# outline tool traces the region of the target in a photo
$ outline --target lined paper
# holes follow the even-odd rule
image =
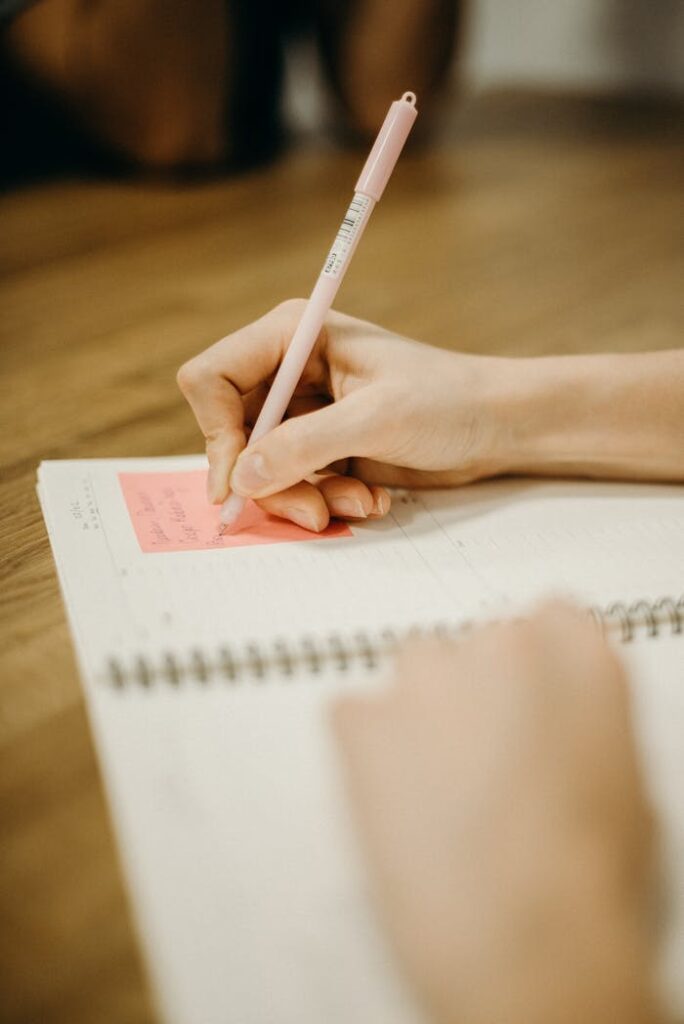
[[[356,848],[328,729],[331,698],[348,687],[377,685],[378,676],[326,671],[241,685],[226,679],[209,686],[194,678],[182,685],[112,687],[104,670],[113,654],[125,661],[307,636],[353,636],[358,632],[476,619],[518,610],[551,591],[596,605],[681,593],[684,543],[684,490],[677,487],[540,481],[495,481],[452,491],[396,492],[388,520],[352,525],[344,536],[288,537],[288,542],[150,549],[149,523],[141,532],[134,512],[147,508],[150,474],[174,480],[169,498],[173,526],[161,520],[169,544],[180,543],[174,527],[196,521],[190,502],[174,508],[182,475],[196,474],[198,496],[207,464],[201,457],[147,460],[101,460],[42,464],[38,487],[80,662],[86,696],[133,903],[164,1024],[320,1024],[423,1024],[373,913],[362,859]],[[662,961],[664,990],[681,1012],[684,995],[676,973],[684,928],[681,800],[681,687],[672,683],[684,640],[634,645],[635,693],[646,773],[656,806],[669,821],[667,858],[676,917]],[[132,501],[120,477],[136,477]],[[158,492],[148,514],[160,516]]]

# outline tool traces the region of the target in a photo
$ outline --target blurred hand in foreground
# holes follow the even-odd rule
[[[564,605],[549,605],[525,623],[483,628],[459,643],[430,640],[413,641],[399,656],[394,684],[381,695],[343,697],[335,709],[334,726],[346,769],[350,795],[375,882],[381,911],[403,967],[435,1021],[464,1024],[591,1024],[653,1022],[656,1018],[650,989],[650,938],[644,912],[651,832],[633,741],[627,690],[621,667],[594,627]]]

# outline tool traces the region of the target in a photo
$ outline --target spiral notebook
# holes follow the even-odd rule
[[[660,960],[662,995],[684,1017],[684,704],[684,489],[669,486],[517,480],[489,482],[453,491],[396,492],[388,520],[357,525],[334,524],[319,538],[251,509],[244,529],[229,538],[218,533],[218,512],[204,501],[205,460],[199,457],[45,462],[39,469],[38,488],[80,666],[83,684],[134,913],[161,1019],[168,1024],[416,1024],[423,1018],[403,983],[373,912],[327,724],[331,699],[346,688],[381,686],[392,649],[402,636],[416,630],[458,631],[480,620],[518,613],[544,593],[568,594],[587,607],[619,647],[631,669],[637,731],[648,784],[662,825],[661,865],[667,890]]]

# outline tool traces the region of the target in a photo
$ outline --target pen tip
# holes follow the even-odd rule
[[[219,518],[221,526],[221,535],[228,533],[232,533],[240,520],[245,504],[245,500],[232,492],[222,506]]]
[[[241,518],[242,507],[226,507],[225,505],[221,512],[219,522],[219,536],[228,536],[236,532]]]

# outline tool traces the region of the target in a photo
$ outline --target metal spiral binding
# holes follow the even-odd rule
[[[176,651],[166,651],[158,660],[139,656],[128,662],[116,656],[109,658],[106,668],[106,679],[111,686],[119,689],[132,685],[143,688],[158,684],[174,687],[187,683],[202,684],[219,681],[234,685],[248,680],[256,684],[267,679],[293,677],[297,668],[303,668],[308,676],[316,676],[329,667],[344,674],[352,665],[374,670],[400,640],[395,634],[388,630],[376,636],[362,631],[346,638],[340,634],[314,638],[305,636],[294,642],[278,639],[267,645],[251,642],[239,649],[223,645],[212,654],[198,649],[190,650],[183,655]]]
[[[664,631],[669,630],[674,634],[681,634],[684,630],[684,594],[677,599],[670,597],[663,597],[655,601],[639,600],[629,605],[623,602],[615,602],[603,609],[595,608],[590,609],[592,615],[604,631],[619,630],[621,643],[629,643],[640,633],[644,631],[647,638],[658,637]]]
[[[404,638],[428,633],[441,637],[457,637],[471,625],[462,622],[457,625],[439,623],[427,628],[416,626],[398,633],[389,629],[373,634],[361,631],[349,637],[338,634],[314,638],[305,636],[293,642],[278,638],[267,645],[252,642],[239,649],[223,645],[211,653],[194,648],[183,655],[175,651],[167,651],[157,660],[138,655],[129,664],[114,655],[107,663],[105,677],[110,686],[120,690],[132,685],[144,689],[161,684],[174,688],[187,684],[204,685],[221,681],[233,685],[249,682],[257,685],[268,680],[292,678],[298,668],[303,668],[307,675],[315,676],[330,668],[342,674],[355,667],[372,670],[378,667]],[[606,633],[618,630],[620,642],[630,643],[639,633],[653,639],[668,631],[674,634],[684,634],[684,594],[678,598],[664,597],[652,602],[640,600],[630,604],[617,601],[603,608],[591,607],[588,612]]]

